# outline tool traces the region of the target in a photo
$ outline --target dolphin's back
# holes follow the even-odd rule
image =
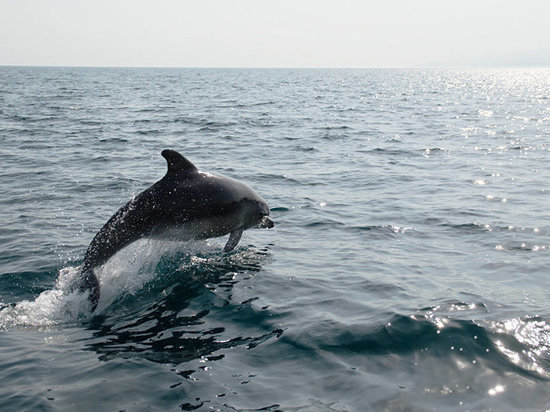
[[[117,252],[124,247],[147,234],[151,229],[152,216],[150,208],[144,208],[144,203],[151,203],[142,192],[139,196],[132,200],[122,207],[111,217],[94,237],[87,250],[84,260],[84,267],[89,266],[94,267],[104,263]]]
[[[87,250],[84,259],[79,280],[77,287],[82,292],[89,291],[89,298],[92,304],[92,312],[97,307],[99,296],[99,281],[94,272],[94,268],[103,264],[121,249],[147,234],[151,229],[151,216],[146,216],[142,207],[146,200],[144,192],[137,197],[129,202],[118,210],[105,224],[94,237]]]

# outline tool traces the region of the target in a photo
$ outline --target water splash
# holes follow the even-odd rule
[[[92,313],[88,293],[81,293],[75,290],[73,286],[80,275],[80,266],[66,266],[59,270],[58,277],[53,289],[42,292],[34,301],[26,300],[0,308],[0,329],[9,329],[15,327],[38,327],[84,321],[103,312],[120,298],[130,294],[134,294],[155,277],[155,268],[163,256],[175,254],[182,251],[193,254],[198,254],[209,249],[207,242],[173,242],[143,239],[120,251],[102,266],[95,269],[100,282],[100,299],[96,311]]]
[[[18,303],[7,306],[0,310],[0,330],[16,327],[32,327],[49,326],[83,319],[90,316],[90,303],[86,294],[79,293],[70,289],[70,288],[80,271],[80,267],[68,266],[59,270],[59,274],[55,286],[50,290],[42,292],[34,301],[24,300]]]

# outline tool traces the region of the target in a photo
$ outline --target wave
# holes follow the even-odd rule
[[[275,183],[288,183],[293,185],[304,186],[322,186],[327,184],[320,181],[307,181],[304,179],[299,179],[291,177],[285,174],[281,174],[267,173],[257,173],[255,176],[255,180],[262,182]]]
[[[276,102],[272,100],[256,102],[252,103],[239,103],[235,100],[230,100],[232,101],[223,102],[219,104],[212,106],[215,108],[228,108],[243,109],[255,107],[276,105]]]
[[[474,320],[432,312],[433,313],[393,314],[382,323],[372,325],[356,324],[344,324],[335,320],[325,321],[300,330],[300,334],[286,333],[281,337],[282,341],[296,348],[317,353],[344,353],[360,355],[367,358],[374,356],[398,356],[401,360],[411,355],[416,358],[420,355],[438,360],[442,369],[445,364],[460,364],[463,369],[467,367],[473,370],[477,368],[492,370],[498,373],[504,370],[535,380],[550,381],[550,323],[541,317],[521,317],[495,321]],[[462,303],[467,309],[476,305]],[[460,310],[461,302],[454,306]]]
[[[495,246],[495,250],[499,251],[510,252],[529,252],[550,251],[550,245],[540,244],[535,244],[531,242],[518,242],[516,243],[500,244]]]
[[[487,224],[475,222],[456,224],[444,222],[437,223],[437,225],[444,228],[456,229],[463,233],[467,233],[471,232],[475,233],[484,232],[502,232],[521,233],[537,235],[543,235],[545,236],[550,235],[550,226],[531,227],[508,225],[503,225]]]
[[[334,219],[325,218],[321,220],[313,220],[302,224],[303,227],[323,230],[326,229],[336,229],[358,233],[371,232],[378,234],[389,236],[393,236],[407,234],[419,234],[418,230],[412,227],[401,226],[397,225],[387,224],[363,225],[350,225],[345,223],[345,222]]]
[[[430,147],[419,149],[414,148],[406,149],[394,148],[378,147],[373,148],[365,149],[360,150],[362,153],[379,155],[388,156],[413,157],[423,157],[428,158],[435,155],[449,152],[449,150],[441,147]],[[390,140],[389,143],[401,143],[401,141],[397,140]]]
[[[348,229],[355,231],[361,232],[366,231],[372,231],[390,235],[410,233],[417,232],[416,228],[387,224],[379,224],[381,225],[348,226]]]

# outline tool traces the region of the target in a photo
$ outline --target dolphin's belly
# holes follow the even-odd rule
[[[164,225],[160,226],[155,226],[148,237],[164,240],[183,241],[203,239],[218,237],[228,234],[235,229],[231,223],[232,222],[225,222],[221,219],[208,219],[205,218],[175,225],[168,226]]]

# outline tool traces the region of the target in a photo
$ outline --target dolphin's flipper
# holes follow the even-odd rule
[[[235,247],[238,243],[243,233],[243,229],[238,229],[232,232],[231,232],[228,240],[225,246],[224,247],[224,252],[228,252],[235,248]]]

